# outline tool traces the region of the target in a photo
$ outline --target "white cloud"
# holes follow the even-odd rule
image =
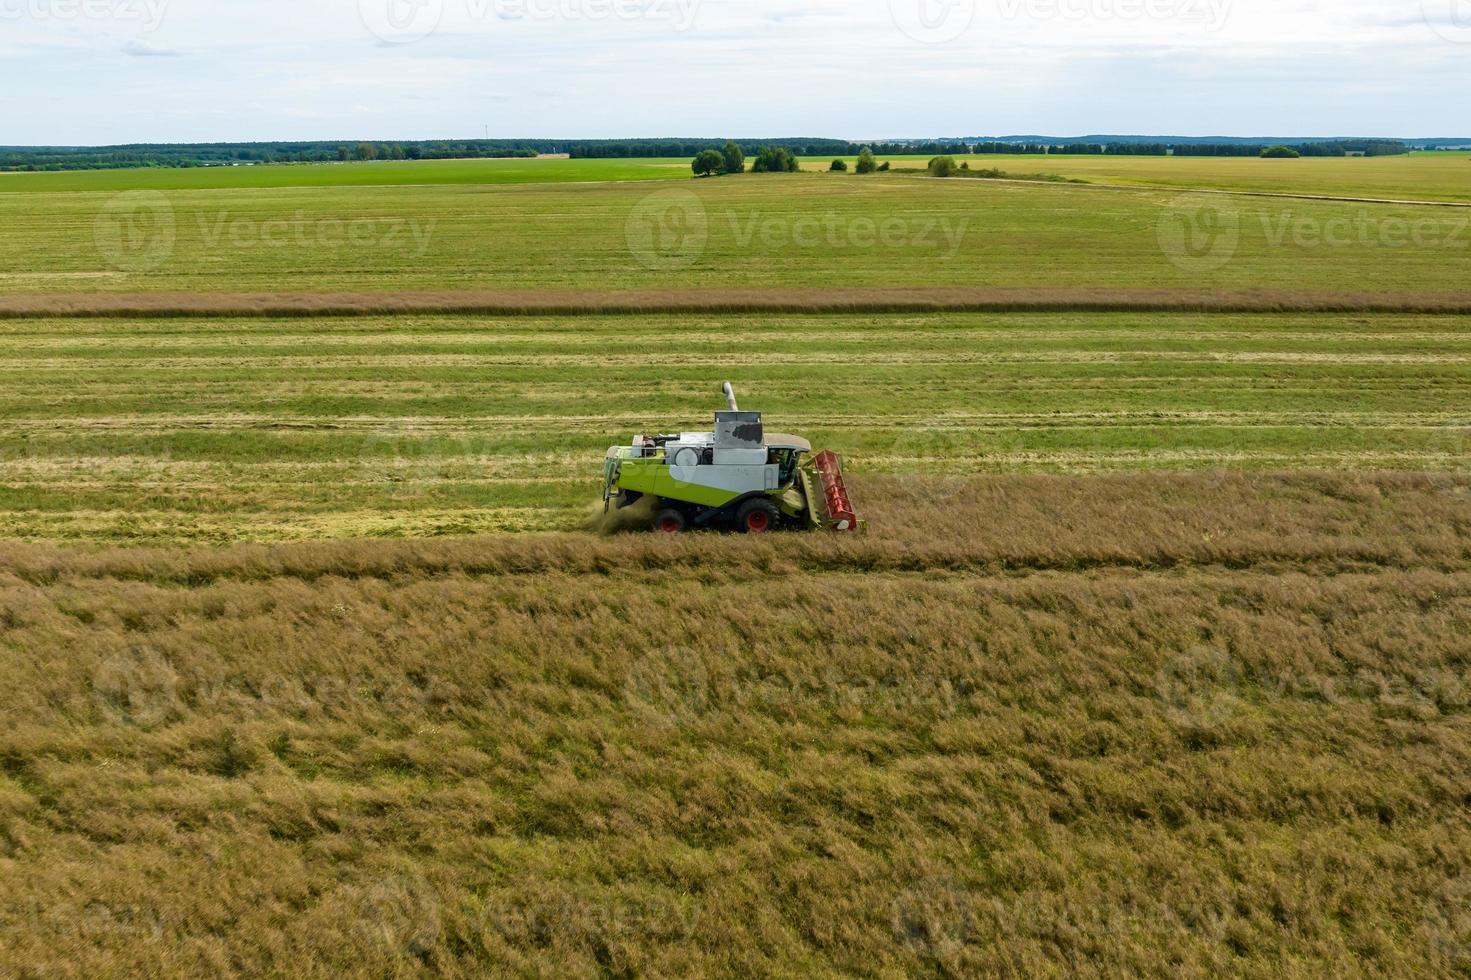
[[[84,0],[88,16],[61,16],[79,5],[71,0],[0,0],[0,49],[11,92],[43,87],[46,97],[3,100],[0,123],[12,144],[295,138],[424,138],[477,135],[488,126],[498,136],[826,135],[864,137],[1027,133],[1141,132],[1232,135],[1454,135],[1459,122],[1446,111],[1471,77],[1471,44],[1461,44],[1438,7],[1458,0],[1422,0],[567,0],[360,0],[280,0]],[[411,43],[384,43],[394,23],[436,27]]]
[[[129,41],[122,47],[126,54],[136,57],[180,57],[180,52],[153,44],[143,40],[134,39]]]

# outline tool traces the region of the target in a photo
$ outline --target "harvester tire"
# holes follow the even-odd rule
[[[659,512],[654,521],[654,530],[660,533],[675,534],[683,532],[687,526],[686,516],[680,511],[669,507]]]
[[[777,507],[766,498],[748,500],[737,512],[737,529],[744,533],[766,533],[776,529],[779,518],[779,512]]]

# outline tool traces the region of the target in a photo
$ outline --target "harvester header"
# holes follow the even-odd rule
[[[674,534],[688,529],[724,526],[748,533],[763,533],[782,528],[852,532],[863,526],[855,514],[838,455],[828,451],[813,456],[811,443],[801,437],[765,432],[762,413],[740,410],[733,386],[728,382],[721,387],[729,410],[716,412],[713,431],[635,437],[630,445],[610,447],[605,460],[604,510],[616,506],[623,509],[651,497],[655,505],[654,530]]]

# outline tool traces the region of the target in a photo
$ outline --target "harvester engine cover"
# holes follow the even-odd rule
[[[713,431],[635,437],[630,445],[611,447],[605,459],[604,508],[625,508],[651,497],[655,506],[654,529],[668,533],[713,526],[731,527],[747,533],[763,533],[782,528],[852,532],[860,529],[845,482],[839,457],[828,451],[813,456],[811,443],[796,436],[765,433],[761,412],[740,411],[731,384],[723,386],[730,410],[717,412]]]

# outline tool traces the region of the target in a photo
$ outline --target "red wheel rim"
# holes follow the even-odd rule
[[[769,514],[761,510],[756,510],[748,514],[746,523],[748,531],[755,533],[763,533],[769,530],[771,523]]]
[[[664,533],[678,533],[681,529],[681,525],[679,520],[672,516],[666,516],[659,521],[659,530]]]

